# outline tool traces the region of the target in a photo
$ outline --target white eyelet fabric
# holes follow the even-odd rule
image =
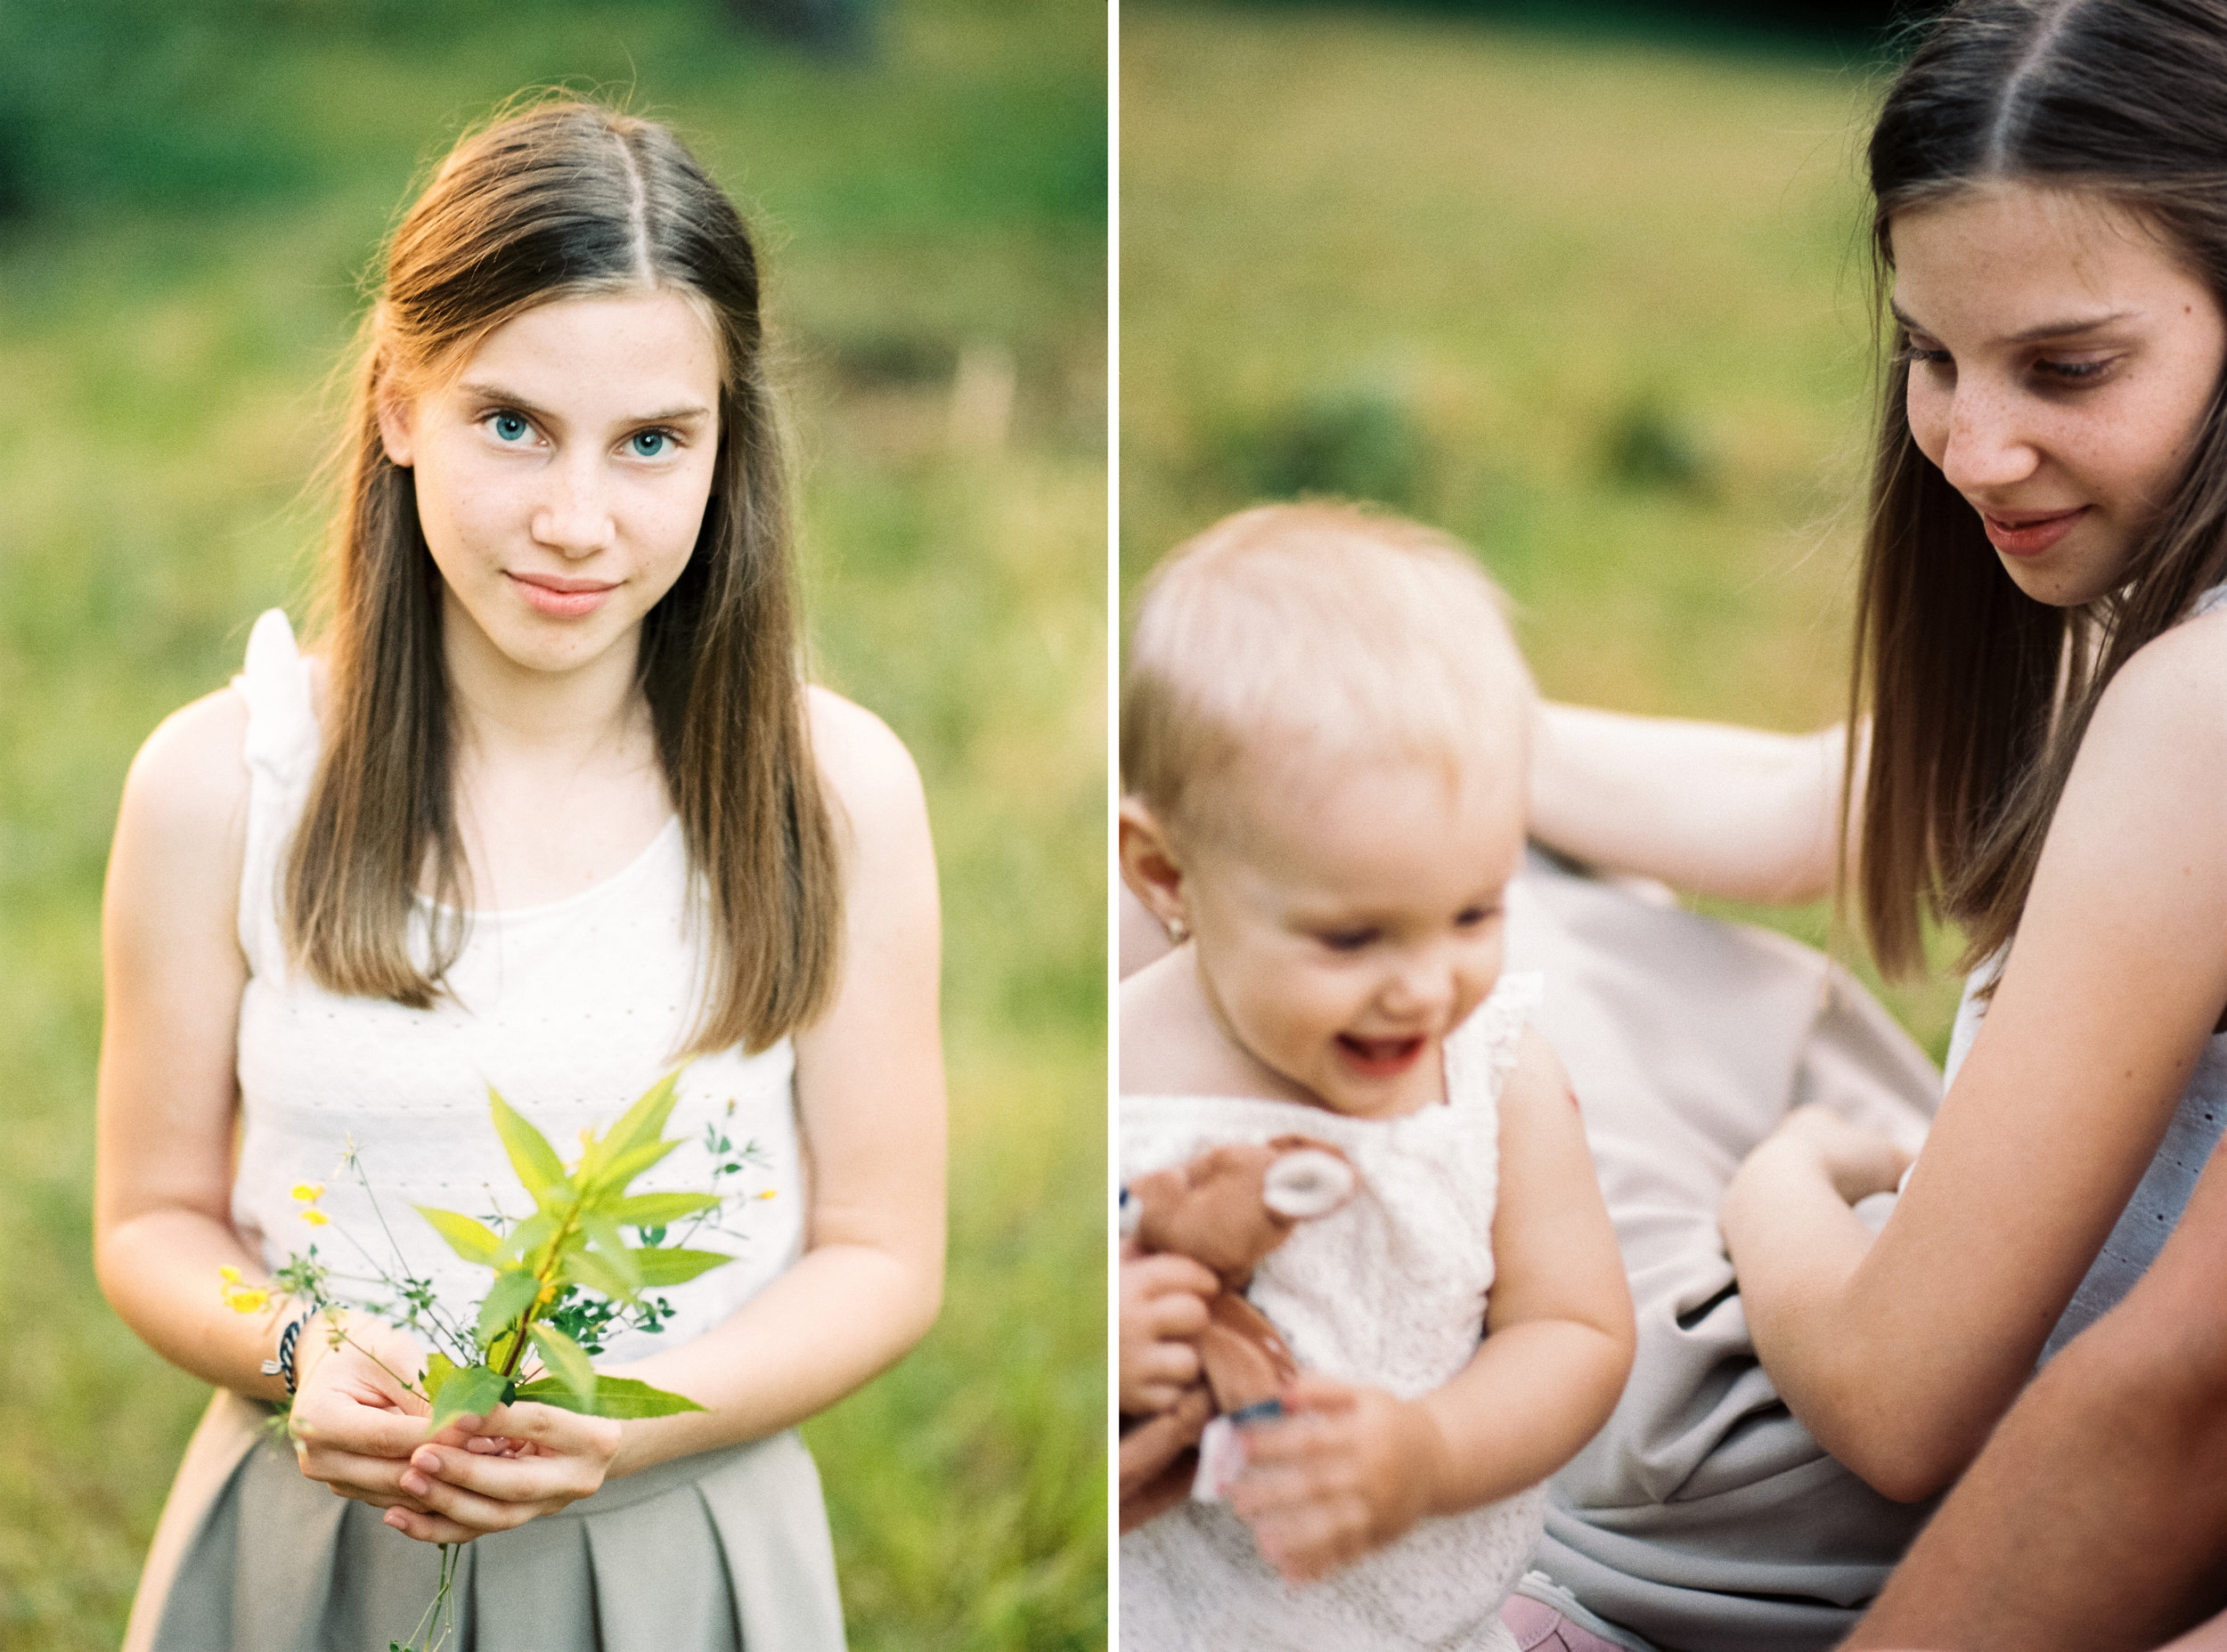
[[[251,787],[238,932],[249,967],[238,1036],[242,1140],[231,1208],[236,1227],[272,1268],[314,1241],[347,1298],[367,1302],[385,1294],[367,1280],[362,1246],[392,1266],[389,1233],[412,1271],[433,1281],[440,1300],[468,1309],[493,1276],[455,1257],[413,1206],[522,1217],[534,1208],[505,1158],[488,1114],[491,1085],[571,1160],[583,1128],[604,1128],[674,1063],[696,1011],[698,946],[689,927],[696,907],[677,818],[628,867],[576,896],[529,908],[476,912],[445,994],[427,1010],[327,992],[289,963],[276,904],[282,863],[320,750],[308,671],[283,614],[273,609],[257,622],[236,688],[249,705],[246,753]],[[599,1363],[618,1364],[689,1340],[719,1323],[801,1254],[804,1194],[793,1097],[794,1053],[786,1040],[753,1057],[730,1050],[691,1062],[665,1134],[686,1143],[634,1184],[632,1191],[704,1191],[713,1184],[707,1126],[751,1154],[741,1173],[722,1182],[725,1206],[687,1242],[738,1258],[664,1295],[675,1311],[662,1332],[617,1334]],[[291,1191],[301,1183],[323,1183],[326,1226],[310,1226]],[[339,1160],[351,1141],[378,1199],[378,1211]]]
[[[1120,1100],[1122,1180],[1185,1161],[1215,1146],[1303,1133],[1335,1145],[1353,1161],[1361,1186],[1343,1209],[1299,1226],[1260,1266],[1247,1294],[1283,1334],[1301,1370],[1414,1398],[1441,1386],[1476,1354],[1495,1272],[1490,1238],[1497,1196],[1497,1099],[1516,1060],[1523,1027],[1543,997],[1540,976],[1505,976],[1484,1004],[1444,1042],[1448,1103],[1385,1120],[1357,1119],[1304,1103],[1236,1097],[1125,1095]],[[1261,1652],[1383,1652],[1426,1646],[1445,1652],[1513,1652],[1516,1645],[1497,1610],[1523,1572],[1545,1523],[1544,1486],[1454,1517],[1423,1521],[1399,1541],[1308,1587],[1288,1587],[1260,1558],[1250,1531],[1224,1503],[1187,1502],[1123,1536],[1121,1546],[1122,1646],[1154,1652],[1244,1647]]]

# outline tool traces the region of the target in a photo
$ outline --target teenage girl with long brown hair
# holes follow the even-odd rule
[[[1720,1213],[1754,1347],[1782,1398],[1826,1449],[1889,1498],[1923,1500],[1957,1478],[2036,1367],[2124,1297],[2174,1229],[2227,1110],[2227,6],[2212,0],[1966,0],[1929,25],[1888,94],[1868,149],[1876,256],[1891,338],[1860,588],[1853,742],[1838,730],[1804,740],[1555,707],[1542,719],[1534,829],[1580,858],[1740,898],[1795,900],[1844,889],[1885,967],[1915,969],[1929,914],[1961,929],[1971,973],[1937,1120],[1876,1238],[1850,1207],[1903,1181],[1905,1155],[1815,1110],[1799,1110],[1744,1161]]]
[[[445,1545],[470,1542],[456,1594],[460,1648],[842,1646],[833,1567],[815,1471],[791,1428],[896,1359],[933,1321],[942,1288],[942,1124],[934,871],[918,777],[882,724],[803,679],[782,463],[751,239],[728,199],[667,129],[588,104],[545,102],[462,141],[396,230],[363,338],[317,646],[300,653],[281,614],[257,623],[241,677],[163,724],[127,780],[107,888],[96,1232],[100,1279],[115,1308],[159,1353],[218,1388],[171,1498],[133,1617],[134,1648],[383,1646],[411,1632]],[[714,1243],[738,1258],[672,1292],[669,1324],[614,1335],[606,1364],[693,1398],[703,1412],[625,1423],[520,1403],[428,1440],[423,1404],[399,1384],[424,1351],[361,1311],[336,1345],[322,1324],[228,1307],[220,1267],[249,1290],[313,1237],[382,1233],[363,1191],[331,1170],[351,1147],[412,1269],[462,1301],[485,1286],[409,1208],[518,1207],[484,1099],[490,1083],[559,1144],[603,1124],[684,1057],[666,1185],[699,1189],[715,1176],[706,1132],[739,1152]],[[289,1438],[258,1423],[292,1389]]]

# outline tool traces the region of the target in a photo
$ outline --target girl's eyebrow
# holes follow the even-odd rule
[[[502,387],[488,383],[469,382],[459,385],[459,391],[469,399],[500,404],[543,420],[554,419],[556,416]],[[699,421],[710,416],[710,409],[696,404],[684,404],[675,408],[633,416],[617,422],[632,425]]]
[[[2133,315],[2135,311],[2124,309],[2100,315],[2056,321],[2025,330],[1999,341],[2005,344],[2021,345],[2068,338],[2098,330]],[[1895,320],[1907,331],[1930,334],[1930,330],[1911,318],[1897,303],[1890,299],[1889,309]]]

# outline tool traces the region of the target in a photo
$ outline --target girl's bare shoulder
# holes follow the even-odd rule
[[[815,685],[808,689],[807,713],[813,755],[829,797],[855,834],[866,839],[891,832],[926,841],[926,803],[918,769],[902,742],[877,715],[835,692]]]
[[[2172,628],[2141,648],[2112,680],[2100,701],[2088,734],[2088,744],[2102,743],[2117,753],[2138,761],[2150,758],[2203,765],[2214,758],[2227,765],[2227,610],[2196,618]]]
[[[244,756],[249,712],[243,697],[226,688],[197,699],[165,719],[143,745],[126,777],[121,811],[121,826],[143,832],[165,850],[238,854],[243,837],[250,782]]]

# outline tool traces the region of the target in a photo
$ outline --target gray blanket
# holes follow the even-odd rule
[[[1511,889],[1508,967],[1546,973],[1542,1027],[1571,1075],[1632,1285],[1639,1333],[1634,1376],[1608,1427],[1554,1480],[1547,1532],[1536,1564],[1596,1615],[1676,1652],[1823,1652],[1848,1631],[1931,1509],[1882,1499],[1826,1454],[1787,1410],[1756,1359],[1716,1223],[1719,1200],[1737,1164],[1792,1105],[1815,1100],[1916,1147],[1939,1097],[1939,1077],[1925,1056],[1859,985],[1818,954],[1781,937],[1699,917],[1625,887],[1574,877],[1536,857]]]

